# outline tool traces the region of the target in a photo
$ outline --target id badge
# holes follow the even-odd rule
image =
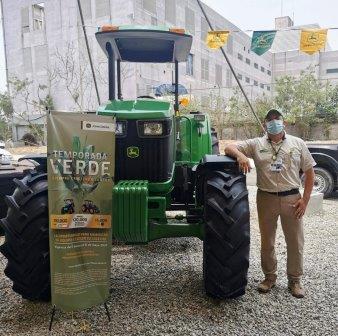
[[[270,171],[272,172],[276,172],[278,173],[282,171],[283,165],[283,160],[280,158],[277,159],[270,164]]]

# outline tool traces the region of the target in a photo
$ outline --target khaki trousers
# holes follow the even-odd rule
[[[295,215],[295,209],[292,205],[301,197],[300,194],[285,196],[278,196],[262,191],[258,190],[257,195],[257,206],[259,223],[261,238],[261,265],[264,273],[267,277],[276,278],[277,262],[275,251],[275,240],[278,216],[281,218],[281,223],[287,247],[287,274],[289,280],[299,280],[303,273],[303,250],[304,242],[303,225],[302,220],[297,219]]]

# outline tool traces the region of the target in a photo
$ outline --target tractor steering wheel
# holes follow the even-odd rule
[[[143,98],[154,99],[156,98],[148,95],[143,95],[141,96],[136,97],[139,98]]]

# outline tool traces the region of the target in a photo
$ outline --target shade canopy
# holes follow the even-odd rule
[[[108,57],[106,46],[110,42],[115,59],[126,62],[155,63],[171,63],[176,61],[181,62],[185,62],[190,52],[192,41],[192,36],[187,34],[178,33],[167,30],[137,29],[121,29],[114,31],[104,31],[95,33],[98,42],[105,53]]]
[[[170,95],[175,94],[175,85],[173,84],[161,84],[155,88],[155,96],[161,97],[162,96]],[[188,92],[186,88],[183,85],[179,84],[178,85],[178,93],[179,95],[183,95],[188,94]]]

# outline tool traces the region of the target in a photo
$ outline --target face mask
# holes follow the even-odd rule
[[[268,133],[274,135],[281,133],[284,129],[284,127],[283,120],[277,120],[276,119],[266,122],[266,126],[267,130]]]

